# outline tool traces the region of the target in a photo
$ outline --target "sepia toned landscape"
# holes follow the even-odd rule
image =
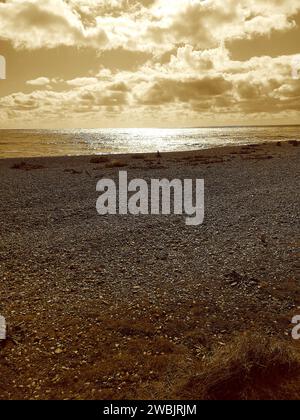
[[[298,0],[175,0],[4,0],[0,2],[0,396],[0,400],[140,400],[200,401],[207,400],[299,400],[300,393],[299,176],[300,108],[300,5]],[[120,171],[126,171],[130,180],[137,179],[150,185],[153,180],[205,180],[205,217],[202,225],[186,226],[186,214],[99,214],[97,183],[103,179],[117,183]]]

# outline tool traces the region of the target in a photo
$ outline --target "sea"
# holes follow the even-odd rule
[[[167,129],[154,128],[120,129],[82,129],[42,130],[4,129],[0,130],[0,158],[40,157],[51,156],[67,156],[139,153],[190,151],[219,147],[244,145],[300,139],[300,125],[292,126],[267,126],[235,127],[222,127]]]

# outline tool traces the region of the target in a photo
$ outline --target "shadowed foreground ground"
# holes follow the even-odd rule
[[[150,399],[297,398],[300,394],[300,371],[299,344],[291,339],[291,318],[300,312],[299,266],[299,148],[295,142],[278,145],[220,149],[192,153],[164,155],[160,160],[153,156],[124,156],[109,158],[65,158],[0,160],[1,219],[0,224],[0,314],[5,316],[9,324],[8,339],[0,348],[0,399],[66,399]],[[182,217],[174,216],[168,217],[98,216],[95,207],[97,197],[96,182],[103,176],[116,178],[120,169],[128,171],[130,178],[204,178],[206,186],[206,218],[203,226],[187,228]]]

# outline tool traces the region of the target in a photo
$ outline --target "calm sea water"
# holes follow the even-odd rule
[[[100,129],[46,130],[0,130],[0,158],[51,156],[69,156],[99,154],[136,153],[178,151],[196,150],[229,145],[239,145],[286,140],[300,140],[300,126],[279,126],[275,127],[235,127],[213,128],[171,129]]]

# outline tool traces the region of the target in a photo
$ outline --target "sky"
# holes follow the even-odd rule
[[[86,128],[119,127],[178,127],[267,124],[300,124],[300,0],[63,0],[0,0],[0,54],[6,60],[6,80],[0,80],[0,128]]]

